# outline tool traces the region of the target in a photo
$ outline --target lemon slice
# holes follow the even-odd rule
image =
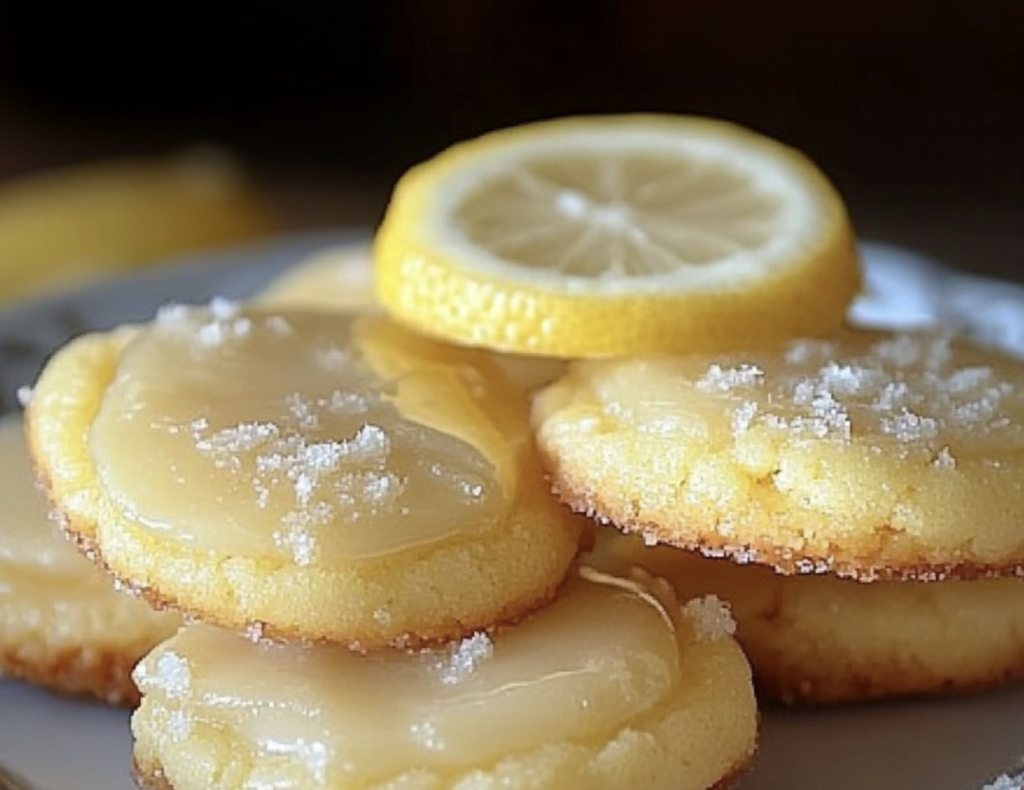
[[[398,182],[375,241],[375,285],[380,301],[393,316],[421,331],[465,343],[509,351],[556,356],[584,356],[738,348],[783,337],[826,333],[843,325],[845,308],[860,287],[860,270],[853,234],[842,198],[814,164],[799,152],[744,128],[700,117],[628,115],[569,118],[501,130],[457,145],[409,171]]]

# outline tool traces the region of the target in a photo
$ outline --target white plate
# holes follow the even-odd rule
[[[956,699],[875,704],[813,711],[768,712],[764,715],[760,750],[754,771],[742,782],[743,790],[879,790],[973,790],[1024,752],[1024,685],[988,693]],[[328,233],[290,238],[154,270],[0,312],[0,394],[9,409],[17,386],[31,382],[50,351],[73,333],[148,318],[158,306],[169,301],[200,302],[217,295],[240,297],[250,294],[291,263],[320,246],[364,236]],[[129,790],[133,785],[129,775],[130,745],[127,713],[58,697],[13,681],[0,681],[0,761],[34,780],[40,790]],[[1024,288],[947,272],[911,253],[880,245],[864,245],[869,293],[854,309],[855,317],[867,323],[921,324],[940,317],[1019,353],[1024,353]]]

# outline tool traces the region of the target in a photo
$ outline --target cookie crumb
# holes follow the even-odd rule
[[[258,621],[247,623],[245,630],[245,638],[254,644],[263,641],[264,635],[265,623]]]

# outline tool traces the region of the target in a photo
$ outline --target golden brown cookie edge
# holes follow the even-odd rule
[[[18,646],[0,646],[0,676],[19,680],[48,689],[61,695],[93,698],[108,705],[131,708],[138,704],[140,695],[130,676],[139,658],[114,651],[104,651],[82,646],[77,649],[66,649],[48,656],[48,660],[40,662],[35,656],[31,661],[26,660]]]
[[[1024,559],[997,564],[986,564],[969,561],[937,563],[922,558],[897,564],[878,555],[846,554],[834,550],[827,554],[810,552],[797,553],[789,549],[781,549],[768,540],[732,544],[714,530],[685,534],[656,523],[639,519],[630,513],[621,512],[593,489],[570,485],[566,476],[560,473],[559,464],[549,455],[545,455],[554,495],[574,511],[627,534],[639,535],[646,541],[698,552],[708,557],[723,557],[742,564],[752,563],[766,565],[785,575],[814,574],[830,574],[863,582],[882,581],[923,581],[968,580],[991,578],[1024,578]]]

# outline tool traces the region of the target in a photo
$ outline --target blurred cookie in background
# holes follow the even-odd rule
[[[295,264],[269,283],[256,297],[256,301],[265,306],[329,309],[347,312],[379,311],[374,294],[373,269],[369,240],[328,246],[313,253]]]
[[[380,312],[382,308],[377,301],[374,289],[374,264],[370,241],[361,242],[347,242],[329,246],[315,252],[288,268],[255,296],[255,302],[265,307],[331,310],[342,312]],[[561,360],[495,352],[493,358],[510,378],[527,391],[552,382],[564,372],[565,362]]]
[[[73,285],[95,276],[146,266],[180,253],[228,245],[276,233],[279,223],[273,204],[234,155],[215,147],[197,147],[165,155],[106,159],[46,170],[0,182],[0,304],[37,295],[59,287]]]

